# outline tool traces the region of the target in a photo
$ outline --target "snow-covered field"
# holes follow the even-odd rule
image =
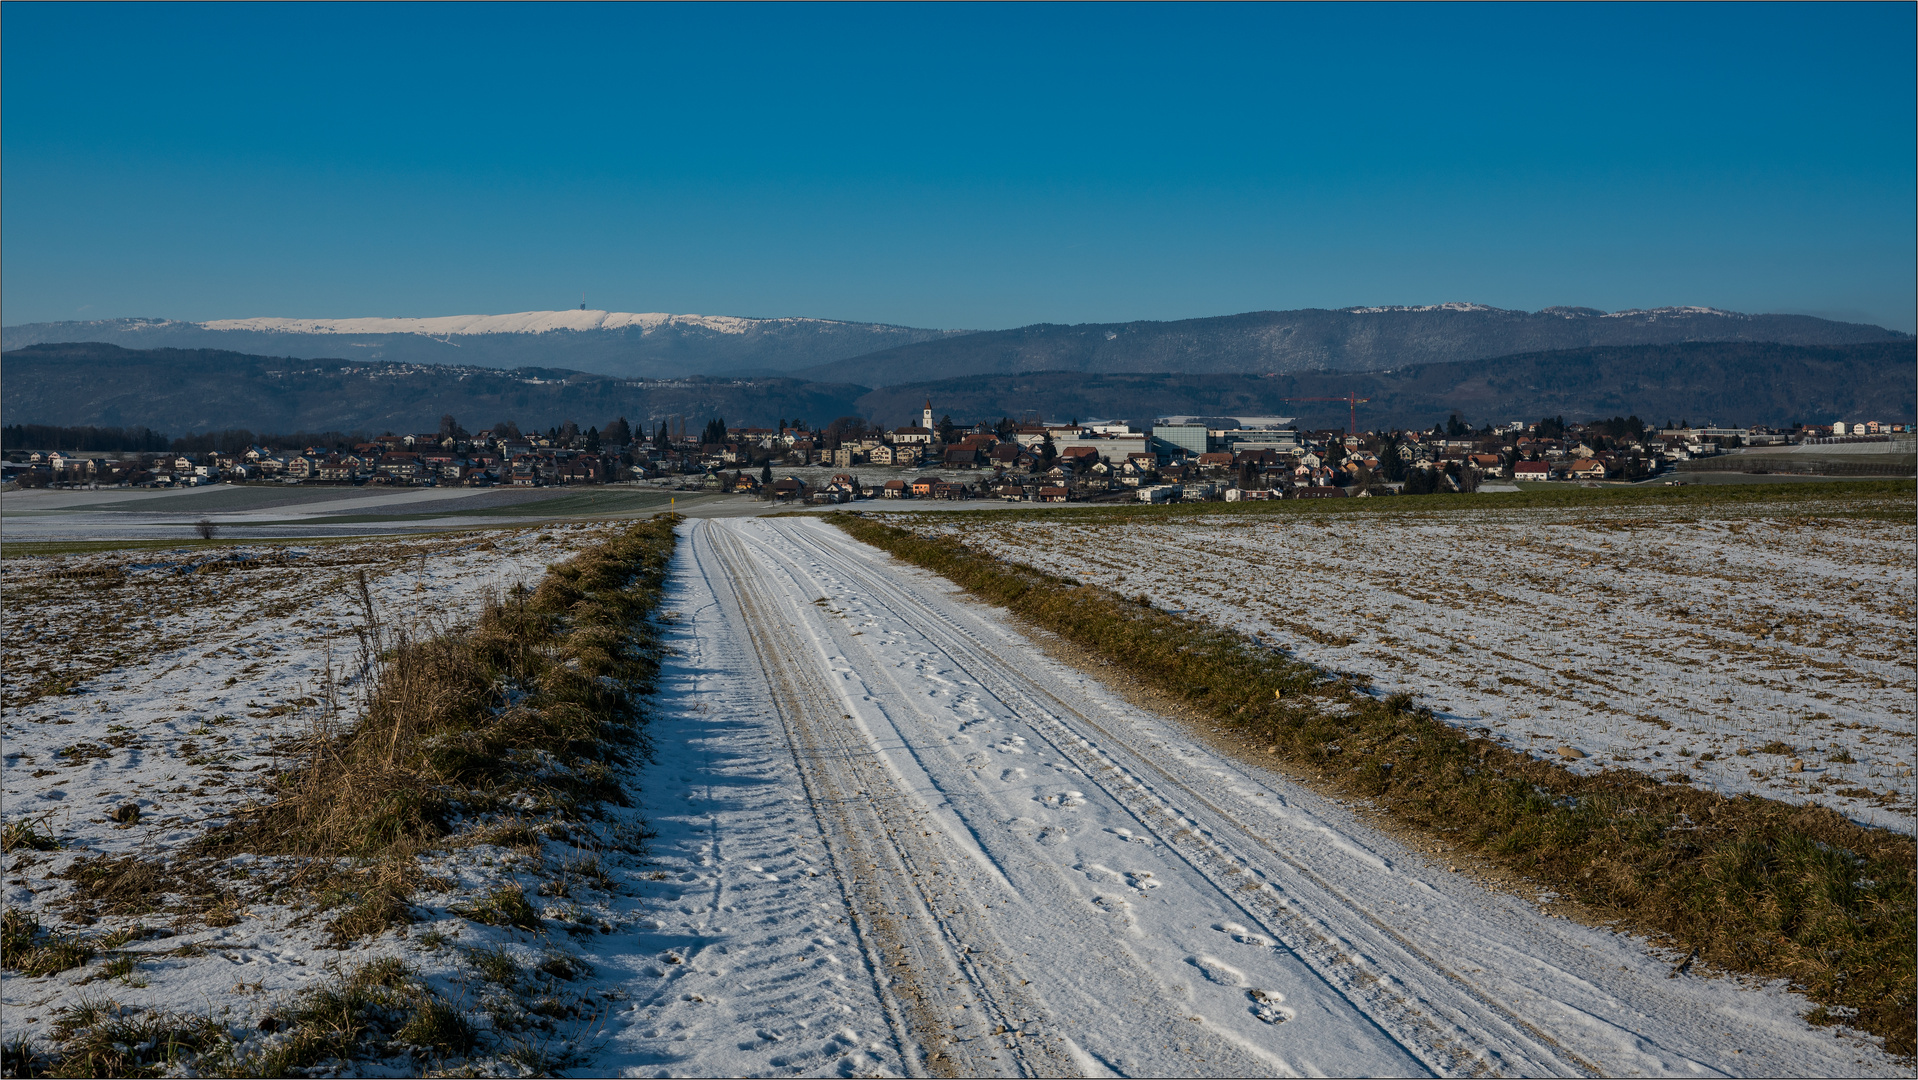
[[[950,519],[935,530],[1001,556],[1105,586],[1258,635],[1328,669],[1370,676],[1381,691],[1412,691],[1452,722],[1584,770],[1624,765],[1717,790],[1831,805],[1864,822],[1907,831],[1914,829],[1914,597],[1918,568],[1911,522],[1830,517],[1831,503],[1799,507],[1784,497],[1776,505],[1684,511],[1467,508],[1355,515],[1224,515],[1113,525],[979,518]]]
[[[389,938],[346,954],[328,950],[321,908],[284,893],[263,900],[251,886],[255,859],[245,855],[190,871],[223,878],[223,900],[206,909],[165,891],[133,904],[86,899],[66,873],[108,859],[176,860],[237,807],[259,798],[262,774],[288,765],[288,747],[322,718],[329,695],[348,717],[357,688],[349,681],[365,620],[358,575],[363,574],[381,620],[423,631],[472,617],[483,594],[540,578],[546,566],[591,541],[600,529],[583,526],[419,539],[12,558],[3,563],[5,607],[0,626],[7,642],[1,735],[4,739],[4,817],[61,841],[55,852],[15,851],[8,854],[4,895],[9,909],[32,911],[45,927],[109,946],[93,964],[41,978],[10,975],[4,983],[8,1036],[44,1040],[58,1010],[102,998],[149,1010],[224,1015],[243,1024],[292,992],[328,978],[330,968],[386,955],[407,954],[448,985],[465,986],[463,950],[421,946],[436,924],[418,927],[410,943]],[[484,844],[452,853],[432,869],[454,886],[446,895],[422,898],[469,948],[510,934],[445,916],[444,905],[498,883],[518,855]],[[135,962],[117,978],[104,973],[122,955]],[[594,926],[595,912],[573,925]]]
[[[292,994],[375,957],[400,956],[483,1032],[479,1069],[602,1075],[1095,1075],[1492,1074],[1905,1075],[1909,1069],[1852,1031],[1804,1024],[1810,1003],[1778,986],[1685,972],[1643,940],[1554,916],[1551,896],[1483,886],[1442,850],[1423,850],[1370,828],[1362,808],[1327,799],[1213,751],[1176,722],[1141,711],[1088,675],[1053,660],[1000,614],[816,521],[786,518],[689,521],[662,611],[669,654],[651,714],[658,760],[626,777],[637,805],[545,842],[462,843],[430,860],[439,889],[414,896],[422,921],[339,951],[328,948],[320,899],[254,889],[270,868],[246,855],[196,870],[222,878],[229,899],[209,910],[86,908],[63,870],[98,856],[172,857],[232,810],[307,724],[358,646],[360,570],[383,617],[425,625],[469,618],[484,590],[526,580],[598,535],[602,525],[240,551],[286,558],[199,571],[210,551],[120,553],[5,562],[7,654],[5,820],[37,820],[66,847],[7,856],[6,903],[94,941],[128,930],[83,968],[4,981],[7,1034],[46,1040],[57,1011],[87,1001],[214,1016],[257,1049],[277,1038],[257,1021]],[[480,925],[454,910],[493,887],[517,882],[540,911],[538,930]],[[399,1058],[354,1067],[404,1074],[431,1063]],[[598,870],[569,877],[562,867],[592,854]],[[115,821],[106,811],[132,804],[139,820]]]

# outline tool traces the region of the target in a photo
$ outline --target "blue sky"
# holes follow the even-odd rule
[[[950,328],[1195,316],[1271,308],[1470,300],[1507,307],[1709,305],[1748,311],[1799,311],[1915,329],[1914,5],[1228,6],[6,5],[0,48],[0,300],[6,324],[75,318],[436,315],[589,306],[614,310],[823,316]]]

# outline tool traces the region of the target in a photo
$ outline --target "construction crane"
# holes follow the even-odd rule
[[[1362,403],[1368,403],[1370,399],[1359,398],[1354,394],[1350,394],[1340,397],[1305,397],[1280,399],[1289,402],[1301,401],[1320,402],[1336,402],[1347,403],[1349,408],[1349,425],[1346,434],[1357,434],[1356,427],[1356,405]]]

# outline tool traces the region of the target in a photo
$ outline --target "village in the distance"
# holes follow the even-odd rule
[[[885,428],[848,416],[821,427],[784,419],[775,427],[729,427],[717,417],[691,432],[679,416],[637,429],[624,418],[582,430],[574,423],[526,433],[510,422],[472,433],[448,415],[435,432],[357,436],[361,441],[289,446],[272,437],[238,433],[198,438],[227,445],[199,448],[186,439],[145,451],[61,449],[61,444],[85,444],[97,430],[16,426],[8,431],[5,477],[27,487],[167,487],[220,483],[512,487],[646,483],[682,490],[731,492],[780,502],[841,503],[864,498],[1148,503],[1379,496],[1509,489],[1517,482],[1636,482],[1710,470],[1728,450],[1909,439],[1911,425],[1866,421],[1790,427],[1693,426],[1688,420],[1653,428],[1635,415],[1575,424],[1556,418],[1472,428],[1455,417],[1426,431],[1301,430],[1286,417],[1168,417],[1149,423],[1029,417],[958,425],[927,402],[917,424]]]

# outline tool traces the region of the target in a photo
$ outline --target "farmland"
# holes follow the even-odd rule
[[[208,852],[206,841],[269,803],[277,779],[358,718],[393,645],[456,629],[475,618],[485,598],[540,579],[548,565],[611,533],[605,526],[562,526],[475,534],[284,545],[248,544],[13,558],[5,562],[5,764],[9,1037],[47,1045],[110,1001],[126,1003],[152,1030],[193,1050],[213,1019],[237,1022],[253,1042],[207,1037],[226,1057],[201,1068],[243,1074],[295,1060],[258,1017],[288,1010],[316,987],[380,1001],[437,1002],[430,985],[467,987],[474,952],[445,950],[434,932],[331,959],[357,935],[338,921],[359,902],[351,888],[298,886],[300,861]],[[422,862],[419,901],[442,912],[457,897],[486,897],[508,884],[540,839],[472,833]],[[514,972],[547,956],[529,948],[515,960],[510,933],[454,917],[449,928]],[[505,1034],[547,1022],[503,998],[469,1005]],[[594,933],[607,912],[577,898],[566,903],[563,925]],[[639,829],[616,818],[600,824],[601,840],[613,849]],[[550,1013],[576,1007],[549,977]],[[134,1061],[95,1056],[96,1067],[117,1073]],[[67,1053],[111,1052],[68,1038]],[[355,1053],[351,1031],[326,1056]]]
[[[1913,831],[1913,526],[1894,500],[1804,501],[1780,490],[1760,501],[1434,508],[1427,502],[1371,513],[1272,512],[1096,516],[916,518],[914,529],[1237,629],[1320,667],[1357,676],[1383,693],[1410,691],[1447,721],[1586,773],[1625,767],[1727,794],[1749,792],[1789,802],[1829,804],[1861,822]]]

